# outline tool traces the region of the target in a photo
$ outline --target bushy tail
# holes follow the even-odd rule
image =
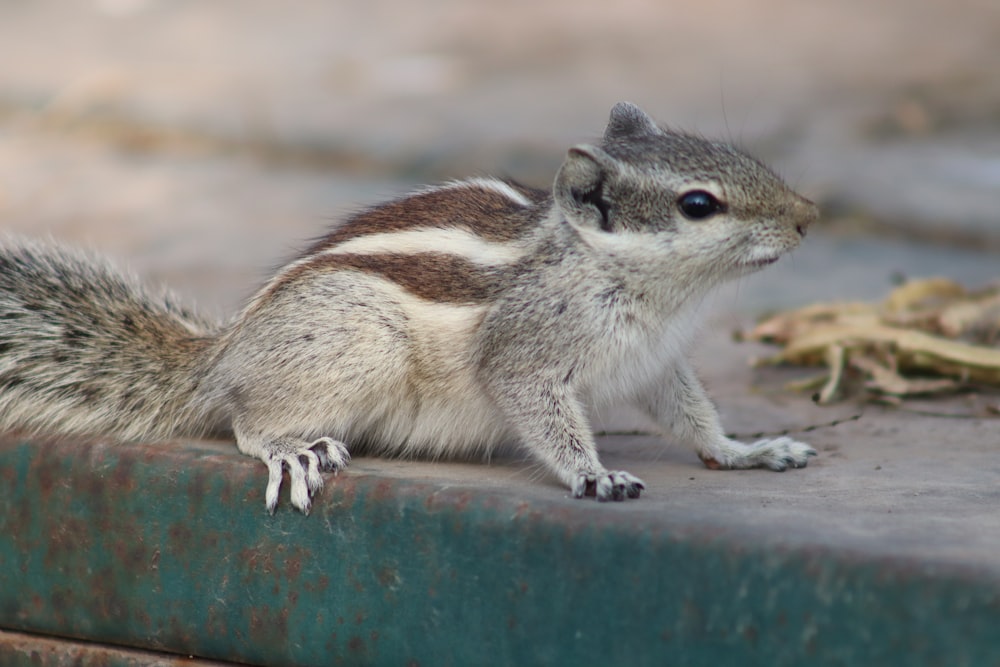
[[[205,371],[219,327],[178,304],[173,295],[148,291],[135,278],[116,269],[107,262],[89,254],[44,243],[9,238],[0,240],[0,431],[19,430],[65,434],[102,434],[132,440],[199,434],[204,431],[203,417],[189,403]]]

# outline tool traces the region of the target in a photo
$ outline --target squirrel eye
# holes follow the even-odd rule
[[[701,220],[709,217],[724,210],[724,206],[710,193],[702,190],[695,190],[683,194],[678,200],[678,205],[683,215],[690,220]]]

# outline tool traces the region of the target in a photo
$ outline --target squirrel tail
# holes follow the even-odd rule
[[[172,294],[147,290],[134,277],[114,268],[105,260],[80,251],[45,243],[8,238],[0,240],[0,431],[19,430],[70,435],[107,435],[129,440],[195,436],[208,430],[206,412],[191,403],[196,389],[208,368],[220,327],[180,305]]]

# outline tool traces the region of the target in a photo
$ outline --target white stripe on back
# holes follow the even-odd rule
[[[443,190],[468,188],[472,189],[476,188],[488,190],[506,197],[516,204],[523,207],[530,207],[534,205],[532,201],[507,183],[499,179],[484,177],[478,177],[469,179],[452,181],[438,186],[434,186],[421,190],[416,194],[421,194]]]
[[[342,254],[409,254],[435,252],[458,256],[477,264],[492,265],[512,263],[523,257],[524,249],[513,243],[499,243],[486,241],[472,232],[461,228],[425,228],[364,235],[347,240],[314,256]]]

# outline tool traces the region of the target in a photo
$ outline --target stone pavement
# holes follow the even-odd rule
[[[712,301],[699,365],[732,430],[749,433],[825,422],[857,411],[852,405],[822,408],[780,392],[778,374],[750,371],[745,360],[762,350],[729,342],[728,331],[767,309],[832,298],[878,298],[895,275],[945,275],[975,284],[994,280],[1000,266],[1000,82],[997,78],[1000,5],[988,0],[907,0],[737,3],[573,2],[524,3],[398,2],[276,4],[249,0],[236,5],[148,0],[99,0],[87,3],[5,3],[0,10],[0,228],[92,245],[213,309],[232,311],[273,266],[343,213],[427,181],[480,173],[508,174],[539,186],[548,182],[568,145],[598,135],[612,102],[629,98],[672,125],[735,138],[775,164],[799,189],[825,204],[827,219],[791,258],[724,291]],[[788,473],[707,471],[692,454],[642,437],[603,437],[604,460],[643,477],[650,487],[642,499],[622,506],[623,516],[663,517],[790,545],[810,545],[875,557],[972,569],[1000,582],[1000,439],[996,421],[935,418],[869,407],[861,420],[809,434],[820,454],[807,469]],[[515,457],[489,466],[357,460],[351,471],[476,488],[504,488],[542,502],[561,502],[566,493]],[[598,428],[635,423],[622,412],[594,420]]]

